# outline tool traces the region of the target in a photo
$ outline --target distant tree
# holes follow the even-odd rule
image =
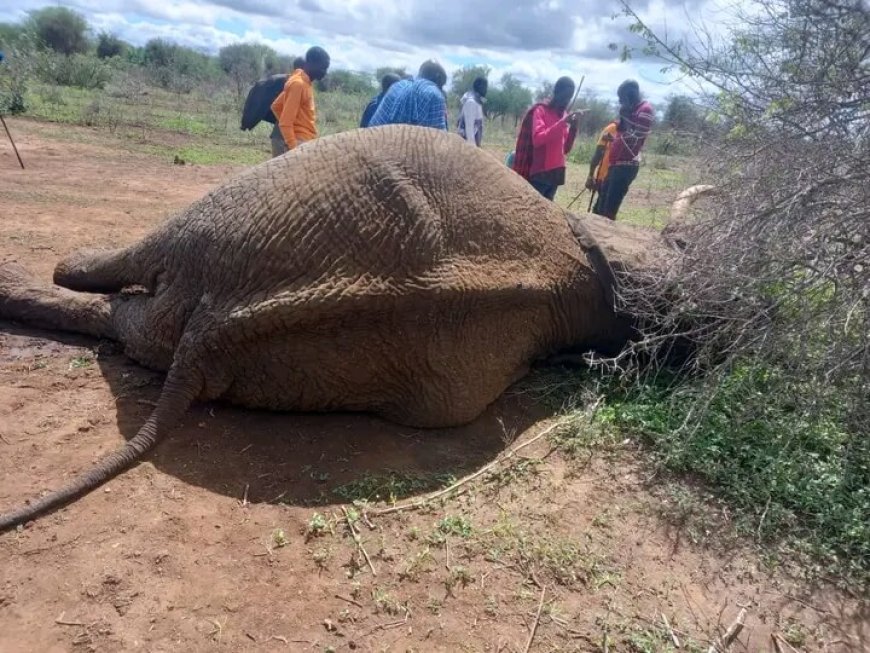
[[[268,46],[256,43],[240,43],[229,45],[221,48],[218,54],[219,67],[232,79],[238,97],[241,97],[251,83],[263,75],[267,67],[267,62],[275,62],[278,56],[276,52]]]
[[[665,127],[673,130],[694,133],[700,133],[704,128],[705,119],[701,108],[690,98],[686,96],[675,95],[667,98],[667,106],[665,112],[663,123]]]
[[[491,67],[484,65],[467,65],[453,72],[451,80],[450,94],[454,100],[458,100],[463,94],[470,90],[475,79],[479,77],[487,78],[491,72]]]
[[[27,30],[22,25],[9,23],[0,23],[0,48],[5,49],[9,49],[17,46],[24,45],[28,38]]]
[[[264,75],[284,74],[292,72],[293,68],[293,62],[297,56],[291,55],[282,55],[278,54],[273,57],[266,57],[264,64],[265,66]]]
[[[375,90],[375,82],[372,74],[339,69],[330,71],[327,77],[317,83],[318,90],[329,92],[332,91],[340,91],[348,94],[367,95],[371,93]]]
[[[103,59],[115,56],[120,56],[124,54],[129,45],[114,35],[104,31],[99,34],[97,40],[96,53],[99,58]]]
[[[87,22],[82,15],[68,8],[59,6],[52,6],[30,12],[26,25],[41,45],[62,54],[69,55],[77,53],[84,53],[88,50],[89,44],[87,34],[89,27]]]
[[[500,80],[498,87],[489,92],[487,104],[489,114],[494,118],[508,116],[513,117],[515,126],[532,103],[532,92],[527,88],[511,73],[505,73]]]
[[[535,102],[539,102],[543,101],[552,97],[554,84],[549,81],[544,81],[541,85],[537,90],[534,97]]]
[[[581,133],[588,135],[598,135],[608,123],[612,121],[617,115],[617,109],[613,104],[596,96],[593,91],[587,91],[578,100],[575,107],[586,111],[579,127]]]
[[[156,82],[165,88],[173,88],[181,91],[190,89],[194,80],[203,80],[211,77],[217,73],[214,59],[198,51],[161,39],[151,39],[145,45],[143,55],[144,64],[151,70]]]
[[[374,76],[378,83],[380,82],[381,78],[385,75],[389,73],[397,74],[402,78],[406,77],[408,74],[405,67],[390,67],[386,66],[384,67],[380,67],[375,70]]]

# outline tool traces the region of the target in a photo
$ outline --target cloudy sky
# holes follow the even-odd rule
[[[660,72],[661,64],[638,58],[623,64],[608,44],[635,44],[625,18],[613,18],[620,8],[616,1],[582,0],[65,0],[62,4],[83,13],[96,31],[107,30],[138,46],[157,36],[213,53],[226,44],[243,41],[256,41],[268,44],[282,54],[302,54],[309,45],[321,45],[329,51],[336,67],[370,71],[382,65],[406,66],[412,72],[428,57],[441,61],[449,71],[469,63],[483,63],[492,67],[494,80],[510,70],[532,87],[567,73],[576,79],[585,74],[584,88],[606,97],[614,95],[617,84],[628,76],[638,79],[649,98],[657,99],[686,89],[668,84],[672,80]],[[674,35],[696,18],[715,19],[714,0],[635,0],[631,5],[647,20]],[[17,0],[0,3],[0,22],[18,22],[28,11],[56,3],[39,0]]]

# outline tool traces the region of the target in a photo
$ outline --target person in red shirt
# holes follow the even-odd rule
[[[627,80],[618,87],[617,93],[620,107],[617,129],[608,151],[609,165],[608,173],[602,188],[596,212],[614,221],[621,204],[638,173],[640,162],[640,154],[654,123],[654,110],[650,103],[642,99],[638,83],[633,80]]]
[[[553,96],[548,102],[535,104],[527,113],[523,120],[517,141],[513,165],[513,169],[527,180],[542,195],[548,199],[553,200],[559,186],[565,183],[566,156],[573,146],[583,111],[567,112],[575,91],[575,84],[570,77],[561,77],[554,86]]]

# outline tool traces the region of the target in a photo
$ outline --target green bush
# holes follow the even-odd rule
[[[14,114],[24,113],[27,108],[26,98],[28,77],[30,73],[29,68],[30,56],[15,47],[5,51],[6,57],[0,68],[0,112]]]
[[[38,79],[46,83],[89,89],[101,89],[110,81],[112,74],[111,68],[105,63],[93,56],[78,54],[66,56],[48,52],[37,54],[34,59],[35,73]]]
[[[100,59],[104,59],[123,55],[126,51],[128,45],[115,35],[104,32],[101,32],[98,37],[96,49],[96,54]]]
[[[738,509],[738,523],[747,531],[763,540],[784,539],[792,550],[804,553],[826,566],[861,574],[870,573],[870,451],[865,434],[848,432],[837,394],[819,395],[811,411],[796,398],[808,396],[805,388],[796,387],[774,369],[742,364],[711,386],[689,380],[675,386],[667,376],[650,379],[630,390],[614,392],[598,419],[643,437],[664,469],[702,479],[712,491]]]

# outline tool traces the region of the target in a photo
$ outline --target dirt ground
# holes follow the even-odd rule
[[[339,494],[388,477],[399,479],[411,499],[448,474],[458,479],[495,460],[514,441],[527,441],[554,419],[520,393],[509,393],[476,422],[464,428],[421,432],[360,415],[296,415],[237,410],[219,404],[194,406],[178,429],[142,463],[72,505],[15,532],[0,535],[0,651],[517,651],[668,651],[705,651],[745,607],[747,622],[729,651],[774,651],[774,633],[781,651],[870,651],[870,615],[866,601],[828,586],[807,586],[739,543],[728,546],[675,519],[674,496],[652,484],[632,441],[605,454],[566,458],[543,438],[488,475],[468,485],[466,494],[418,510],[351,520],[361,545],[350,534]],[[47,279],[59,257],[79,247],[127,244],[234,173],[231,167],[181,166],[129,150],[124,143],[98,131],[13,119],[8,120],[28,169],[20,171],[7,141],[0,137],[0,261],[16,260]],[[0,322],[0,510],[59,485],[137,431],[158,395],[162,378],[128,361],[113,344]]]

